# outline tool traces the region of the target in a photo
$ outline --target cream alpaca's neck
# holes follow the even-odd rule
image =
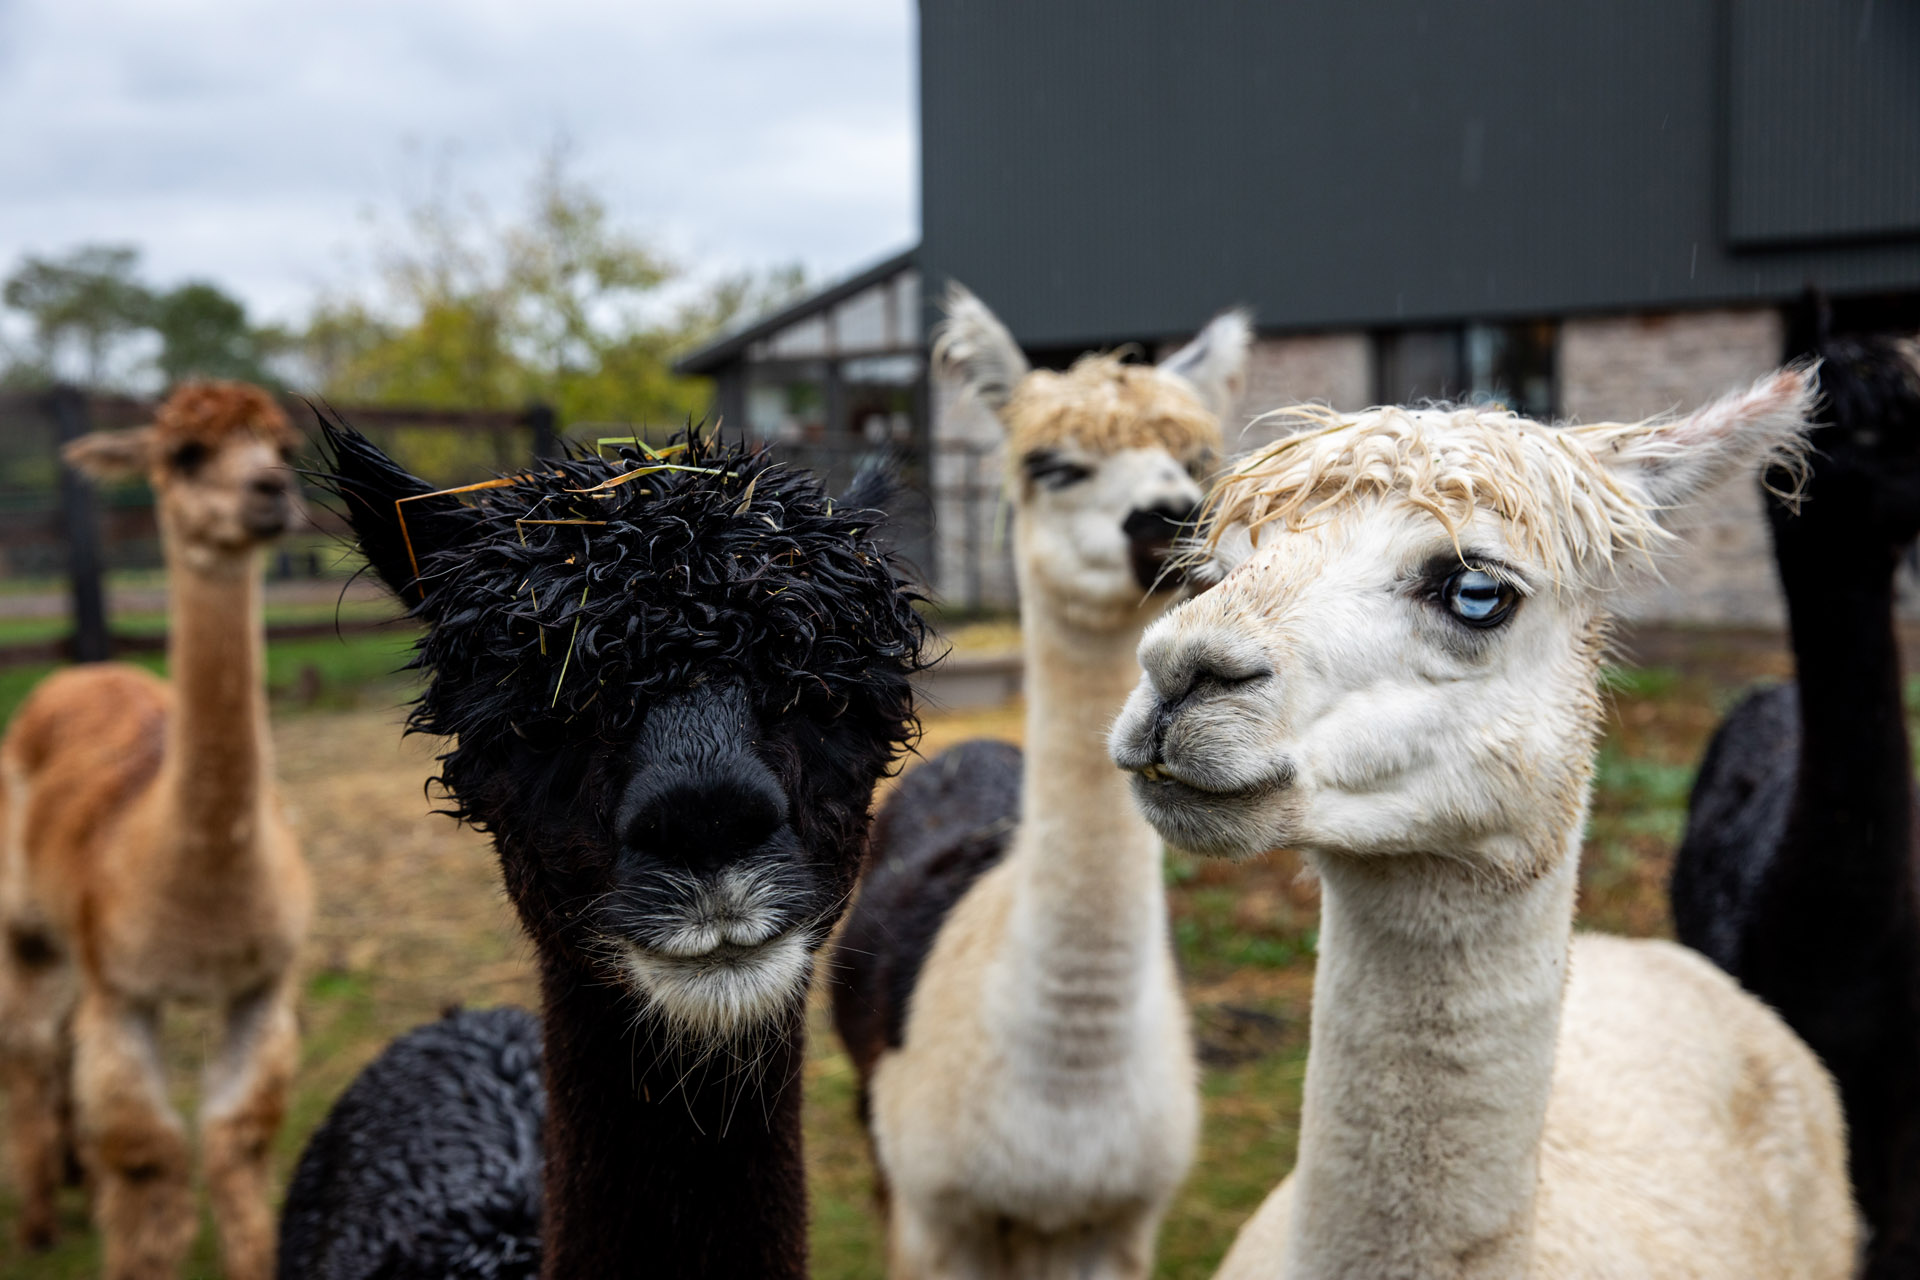
[[[1051,1083],[1089,1100],[1100,1082],[1118,1086],[1137,1056],[1143,1018],[1153,1019],[1157,972],[1168,964],[1160,837],[1135,812],[1123,773],[1113,766],[1105,747],[1106,733],[1139,675],[1134,653],[1152,609],[1119,625],[1096,630],[1065,621],[1043,604],[1023,608],[1027,710],[1021,821],[1007,861],[1014,883],[1012,912],[1000,948],[990,1003],[1024,1075],[1035,1083]]]
[[[265,696],[260,553],[179,555],[168,552],[170,605],[169,666],[175,701],[168,725],[160,791],[174,811],[171,827],[180,842],[180,856],[193,873],[225,867],[257,847],[266,781],[271,775],[271,749]]]
[[[1113,765],[1106,748],[1107,731],[1140,676],[1135,654],[1141,634],[1158,611],[1146,607],[1116,626],[1096,630],[1068,622],[1042,604],[1022,610],[1027,709],[1020,831],[1013,850],[1029,888],[1042,896],[1048,914],[1065,912],[1063,919],[1111,916],[1116,905],[1152,906],[1140,901],[1141,881],[1160,882],[1161,840],[1134,808],[1125,775]],[[1139,932],[1117,917],[1113,927],[1127,937]]]
[[[1525,1273],[1530,1250],[1539,1148],[1553,1072],[1578,869],[1577,826],[1541,864],[1550,869],[1525,883],[1496,883],[1464,861],[1437,855],[1391,855],[1364,859],[1320,852],[1311,859],[1323,879],[1320,940],[1286,1274],[1287,1278],[1510,1277]]]

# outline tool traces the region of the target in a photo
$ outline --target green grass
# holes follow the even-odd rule
[[[403,628],[376,632],[354,631],[335,636],[273,642],[266,651],[269,697],[276,711],[350,708],[377,699],[404,700],[410,679],[402,670],[410,656],[414,633]],[[31,690],[56,668],[56,664],[31,664],[0,668],[0,723],[10,718]],[[167,667],[164,654],[130,655],[123,660],[165,676]]]
[[[267,626],[340,622],[344,629],[352,624],[384,621],[394,618],[398,610],[396,606],[384,600],[343,600],[337,606],[331,602],[304,604],[273,604],[264,611]],[[0,618],[0,646],[44,642],[64,638],[71,633],[71,623],[65,616]],[[168,617],[162,610],[117,612],[111,619],[112,630],[118,634],[152,636],[165,635]]]
[[[324,905],[301,1004],[302,1063],[287,1122],[274,1148],[280,1186],[312,1129],[361,1066],[398,1032],[433,1016],[449,997],[491,1004],[472,978],[526,953],[499,904],[499,884],[481,840],[435,821],[415,833],[424,760],[393,780],[391,807],[363,812],[363,791],[327,789],[335,775],[373,766],[396,733],[391,708],[407,695],[407,679],[393,674],[407,657],[409,634],[380,632],[270,645],[268,665],[276,718],[311,707],[322,709],[281,740],[283,783],[317,828],[308,843]],[[1155,1276],[1178,1280],[1209,1277],[1240,1226],[1294,1162],[1318,919],[1316,892],[1287,855],[1238,863],[1176,857],[1166,867],[1176,945],[1203,1055],[1203,1128],[1197,1161],[1164,1226]],[[1637,934],[1665,930],[1665,867],[1682,824],[1694,765],[1726,688],[1659,668],[1610,672],[1614,718],[1597,760],[1593,819],[1583,870],[1582,923]],[[805,1081],[805,1121],[812,1214],[813,1275],[822,1280],[881,1280],[884,1245],[866,1142],[855,1117],[855,1074],[816,1001]],[[17,1209],[0,1175],[0,1280],[63,1280],[97,1273],[98,1255],[77,1194],[65,1202],[65,1241],[55,1253],[23,1260],[6,1237]],[[1018,731],[1019,717],[934,716],[928,726],[935,738]],[[0,671],[0,714],[8,714],[40,672]],[[203,1040],[181,1036],[173,1078],[193,1081]],[[189,1277],[216,1276],[214,1240],[209,1230],[197,1242]],[[348,746],[324,749],[341,725],[357,726]],[[362,880],[341,859],[351,855],[365,861]],[[346,715],[323,714],[334,707],[362,708]]]

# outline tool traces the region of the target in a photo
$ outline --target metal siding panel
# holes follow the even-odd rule
[[[1177,3],[1173,0],[923,0],[923,258],[931,283],[950,275],[976,289],[1029,345],[1088,344],[1187,332],[1225,304],[1248,302],[1265,328],[1324,328],[1694,304],[1792,294],[1811,276],[1837,289],[1920,283],[1920,245],[1887,246],[1869,253],[1736,257],[1724,243],[1719,174],[1721,25],[1718,0],[1479,0],[1471,6],[1416,0]]]
[[[1864,0],[1815,4],[1802,0],[1742,0],[1732,5],[1729,26],[1729,234],[1736,243],[1792,243],[1920,231],[1920,5],[1900,0]]]

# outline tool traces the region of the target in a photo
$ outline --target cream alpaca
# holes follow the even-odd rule
[[[1110,740],[1145,813],[1173,844],[1234,857],[1284,845],[1303,849],[1323,880],[1323,917],[1298,1165],[1240,1234],[1222,1277],[1841,1277],[1851,1273],[1857,1236],[1835,1089],[1813,1056],[1776,1017],[1700,958],[1666,943],[1571,936],[1578,855],[1601,711],[1596,691],[1608,589],[1647,566],[1671,512],[1717,480],[1798,450],[1814,388],[1810,374],[1787,370],[1680,421],[1552,430],[1505,414],[1385,409],[1328,421],[1250,461],[1222,486],[1215,553],[1220,585],[1151,628],[1140,651],[1146,674]]]
[[[0,958],[0,1033],[29,1240],[47,1242],[61,1137],[51,1119],[71,1044],[80,1151],[91,1175],[109,1280],[161,1280],[176,1273],[199,1223],[189,1184],[187,1137],[169,1102],[157,1042],[163,1005],[182,999],[212,1004],[224,1018],[223,1040],[209,1062],[201,1111],[201,1152],[229,1278],[267,1280],[274,1270],[268,1163],[297,1058],[293,966],[311,911],[308,874],[275,796],[263,686],[260,548],[286,528],[298,508],[287,456],[299,438],[265,392],[231,384],[188,384],[166,402],[154,427],[88,436],[68,448],[70,461],[98,475],[145,471],[154,485],[169,568],[171,684],[135,668],[103,664],[61,671],[34,690],[0,742],[0,774],[5,780],[5,841],[0,847],[0,916],[10,944]]]
[[[1198,1114],[1195,1067],[1169,941],[1158,836],[1135,814],[1103,748],[1106,729],[1138,676],[1134,652],[1143,629],[1173,599],[1163,560],[1177,526],[1195,516],[1220,446],[1219,418],[1235,401],[1249,332],[1242,316],[1227,314],[1156,369],[1089,355],[1065,373],[1031,372],[1008,333],[972,295],[956,291],[935,353],[943,365],[999,416],[1007,432],[1026,663],[1027,738],[1017,797],[1003,767],[981,810],[964,822],[927,788],[951,771],[977,790],[983,760],[1007,749],[967,743],[910,775],[876,826],[874,861],[840,953],[836,1016],[867,1077],[871,1134],[889,1200],[893,1276],[1146,1276],[1160,1218],[1191,1161]],[[943,824],[957,835],[953,846],[920,834]],[[970,882],[954,877],[955,858],[971,858]],[[895,994],[888,965],[912,988]]]

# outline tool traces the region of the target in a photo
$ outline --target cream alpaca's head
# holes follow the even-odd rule
[[[144,474],[154,490],[159,518],[168,543],[194,563],[208,565],[241,557],[284,533],[301,511],[291,459],[302,440],[271,395],[256,386],[229,382],[183,382],[161,406],[152,424],[127,430],[94,432],[65,446],[64,459],[90,477],[111,480]]]
[[[1065,372],[1032,370],[1010,333],[980,300],[956,284],[946,298],[947,315],[934,344],[936,366],[992,411],[1007,436],[1009,492],[1016,516],[1016,555],[1029,608],[1041,597],[1077,625],[1111,628],[1168,603],[1180,580],[1165,564],[1180,529],[1195,520],[1222,449],[1221,419],[1234,408],[1244,384],[1250,328],[1246,314],[1234,310],[1217,317],[1195,339],[1156,366],[1124,364],[1116,355],[1086,355]]]
[[[1420,852],[1456,856],[1497,877],[1530,877],[1559,855],[1583,813],[1600,710],[1596,687],[1610,592],[1652,569],[1679,508],[1722,479],[1781,458],[1797,460],[1816,388],[1810,370],[1785,370],[1680,420],[1551,428],[1500,411],[1380,408],[1353,415],[1292,409],[1298,432],[1240,465],[1218,488],[1207,565],[1219,585],[1155,623],[1139,648],[1144,674],[1109,739],[1145,816],[1172,844],[1195,852],[1238,857],[1284,846],[1365,856]]]

